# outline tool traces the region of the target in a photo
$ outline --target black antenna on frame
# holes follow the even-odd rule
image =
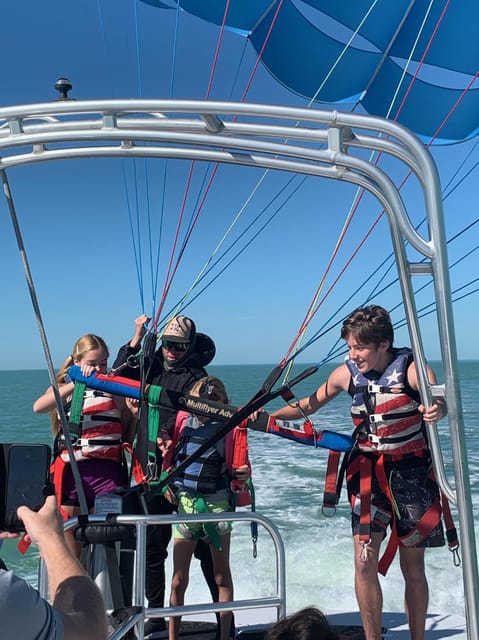
[[[55,100],[61,101],[74,100],[68,96],[68,92],[72,89],[72,85],[69,79],[62,77],[57,80],[55,84],[55,89],[60,93],[59,97]]]

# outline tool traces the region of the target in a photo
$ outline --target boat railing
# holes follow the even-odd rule
[[[125,603],[124,611],[113,611],[108,602],[111,594],[105,593],[104,586],[110,584],[109,577],[104,575],[109,571],[108,564],[100,559],[99,563],[87,562],[87,572],[95,580],[99,572],[103,573],[102,579],[97,583],[105,598],[112,630],[108,636],[109,640],[120,640],[134,627],[136,636],[140,639],[144,637],[144,623],[147,618],[151,619],[175,616],[202,616],[223,611],[249,611],[263,609],[276,611],[276,620],[286,615],[286,585],[284,544],[278,529],[270,519],[258,513],[246,511],[212,514],[179,515],[175,513],[168,515],[89,515],[87,526],[98,527],[104,526],[130,527],[135,529],[135,541],[131,590],[131,602]],[[273,595],[228,602],[208,602],[174,607],[152,608],[145,606],[145,592],[147,528],[152,525],[170,525],[182,522],[221,522],[219,521],[255,523],[267,531],[273,543],[275,560],[275,589]],[[41,561],[39,573],[39,591],[44,597],[48,597],[48,582],[44,564]],[[76,517],[65,522],[65,531],[75,528],[80,523]],[[91,550],[102,549],[103,543],[89,545]],[[81,528],[86,528],[84,519]]]

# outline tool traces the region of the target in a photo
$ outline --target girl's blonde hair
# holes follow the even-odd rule
[[[198,380],[192,387],[189,392],[190,395],[227,404],[229,403],[228,393],[227,392],[224,384],[220,379],[212,376],[207,376]]]
[[[78,339],[74,345],[72,350],[72,354],[67,357],[58,370],[56,378],[58,384],[65,383],[69,368],[73,365],[75,361],[81,360],[88,352],[98,349],[103,349],[109,358],[109,350],[104,340],[100,337],[94,334],[85,334]],[[53,409],[50,414],[50,418],[53,432],[56,434],[60,431],[60,422],[57,410]]]

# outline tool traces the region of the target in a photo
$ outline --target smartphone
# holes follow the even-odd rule
[[[3,507],[4,521],[0,523],[0,529],[11,531],[24,531],[23,523],[17,517],[16,511],[19,506],[25,505],[34,510],[39,510],[44,503],[47,494],[51,492],[49,482],[49,471],[51,460],[51,449],[48,445],[40,444],[3,444],[4,460],[4,503]]]

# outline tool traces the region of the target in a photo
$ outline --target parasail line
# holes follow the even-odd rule
[[[160,260],[160,245],[163,234],[163,226],[165,215],[166,188],[167,184],[169,163],[169,159],[165,159],[163,167],[161,204],[160,209],[160,222],[158,236],[158,249],[156,255],[156,263],[155,276],[152,285],[152,311],[151,316],[154,317],[154,311],[156,307],[159,280]],[[169,97],[172,98],[173,94],[174,83],[176,75],[177,51],[178,42],[180,7],[177,2],[175,13],[175,25],[173,37],[171,67],[169,85]]]
[[[257,70],[263,54],[265,48],[268,42],[272,32],[272,30],[276,22],[284,0],[279,0],[278,5],[274,14],[273,18],[269,27],[261,48],[257,56],[257,58],[249,79],[244,90],[240,101],[243,102],[245,101],[251,87],[252,81]]]
[[[172,268],[173,259],[175,253],[185,209],[191,185],[192,177],[195,165],[194,159],[190,164],[190,167],[187,179],[174,242],[170,258],[164,287],[160,302],[155,316],[153,325],[156,329],[164,305],[175,274],[179,265],[192,231],[198,218],[201,209],[198,209],[197,213],[186,237],[179,255],[176,261],[176,267]],[[230,3],[230,0],[227,0],[224,13],[213,62],[210,73],[210,77],[205,99],[208,99],[211,89],[216,69],[216,66],[222,41]],[[213,174],[214,176],[219,165],[217,164]],[[210,177],[209,185],[213,179]]]
[[[186,302],[192,292],[211,271],[215,267],[217,266],[241,239],[246,234],[265,212],[272,203],[296,178],[294,175],[289,181],[277,194],[262,210],[238,237],[219,257],[214,264],[204,271],[201,276],[198,276],[194,283],[186,294],[181,299],[176,306],[177,310],[186,308],[195,300],[215,281],[221,276],[224,272],[250,245],[272,221],[279,212],[302,185],[307,178],[305,175],[302,180],[287,197],[284,201],[270,216],[254,234],[252,238],[244,245],[237,252],[221,270],[192,298]],[[171,309],[168,317],[174,312]],[[204,268],[208,265],[210,261],[208,261]]]
[[[138,246],[136,243],[133,222],[133,216],[128,189],[125,168],[125,160],[122,159],[121,165],[122,169],[122,176],[128,215],[128,221],[132,240],[134,259],[135,264],[140,301],[141,308],[144,309],[144,293],[143,278],[142,259],[140,249],[140,239],[138,235]],[[97,11],[100,28],[100,32],[102,37],[103,53],[105,61],[105,65],[111,67],[111,63],[108,60],[108,48],[101,4],[100,0],[97,0]],[[106,73],[110,87],[110,95],[113,96],[113,86],[111,80],[112,74]],[[135,189],[136,195],[138,191],[136,172],[135,170],[134,177]],[[138,210],[137,208],[137,222],[138,220]]]
[[[421,69],[424,63],[424,61],[430,49],[439,29],[446,14],[451,0],[447,0],[439,17],[432,33],[411,79],[394,118],[392,119],[397,120],[403,109],[409,95]],[[425,24],[428,16],[433,4],[433,0],[431,0],[427,11],[425,15],[421,29],[417,35],[416,40],[410,54],[408,64],[403,71],[403,78],[407,67],[409,65],[412,57],[412,54],[416,46]]]
[[[197,220],[200,212],[205,202],[210,189],[219,167],[219,163],[217,163],[209,180],[196,214],[195,213],[194,221],[186,237],[185,242],[176,262],[176,266],[171,273],[170,268],[172,262],[173,254],[176,249],[176,239],[168,270],[167,281],[165,285],[163,293],[155,318],[155,326],[157,325],[162,312],[166,297],[171,285],[180,261]],[[280,9],[284,0],[280,1],[267,34],[264,41],[262,49],[251,74],[241,100],[244,101],[251,85],[252,80],[257,70],[262,53],[269,39],[273,27],[275,23]],[[221,28],[221,33],[215,56],[215,60],[210,77],[210,81],[207,92],[208,97],[216,67],[217,53],[218,55],[226,21],[229,5],[229,0],[228,0],[223,17]],[[192,175],[196,161],[193,160],[190,165],[190,169],[182,205],[180,216],[180,220],[182,219],[191,183]]]
[[[336,244],[311,303],[306,313],[303,321],[284,358],[287,359],[296,345],[300,344],[311,321],[319,307],[319,305],[314,312],[313,310],[324,286],[325,281],[331,269],[335,259],[346,233],[364,195],[364,189],[357,191],[346,220],[345,224]],[[364,16],[333,66],[310,101],[308,107],[315,100],[336,67],[369,16],[374,8],[376,3],[374,2]],[[401,23],[390,41],[385,54],[380,61],[373,74],[373,79],[376,76],[384,62],[388,50],[392,47],[402,25],[411,11],[414,0],[412,1],[402,18]],[[372,80],[370,80],[366,89],[371,85]],[[376,160],[376,164],[379,162],[380,154]],[[291,358],[291,365],[287,373],[288,374],[293,362]],[[363,92],[362,97],[363,99],[366,92]],[[371,159],[375,156],[372,152]],[[337,278],[333,284],[337,283]]]
[[[304,331],[312,319],[319,308],[329,294],[352,260],[355,256],[359,248],[363,245],[365,240],[370,234],[372,230],[377,224],[384,213],[384,210],[383,210],[370,229],[354,253],[344,266],[343,268],[331,286],[326,295],[318,305],[314,311],[310,314],[311,304],[306,315],[304,323]],[[449,112],[429,142],[426,146],[430,146],[438,134],[464,97],[474,82],[479,73],[478,71],[468,85]],[[398,191],[402,188],[411,175],[412,171],[408,171],[405,177],[399,186]],[[301,327],[285,358],[290,354],[293,347],[298,338],[299,334],[303,329],[303,327]],[[354,204],[354,213],[356,212],[361,198],[359,198]],[[375,163],[377,164],[382,154],[378,154]],[[364,189],[361,189],[361,197],[364,193]],[[437,31],[436,27],[435,34]],[[322,283],[320,283],[321,288]]]
[[[365,88],[362,92],[356,104],[354,105],[353,110],[363,101],[369,89],[375,80],[384,64],[402,28],[415,4],[416,0],[411,0],[402,17],[396,29],[382,55],[378,64],[374,70]]]
[[[219,36],[217,40],[216,48],[213,61],[208,85],[205,97],[206,100],[208,100],[211,92],[213,81],[215,74],[222,42],[224,34],[227,17],[229,10],[230,4],[230,0],[226,0],[222,23]]]
[[[379,0],[374,0],[349,39],[345,44],[341,52],[331,67],[318,88],[308,103],[309,108],[317,98],[320,93],[345,55],[350,47],[354,39],[359,33],[360,30],[374,9]],[[375,73],[376,73],[380,70],[377,66]],[[380,63],[381,67],[383,63],[381,60]]]

